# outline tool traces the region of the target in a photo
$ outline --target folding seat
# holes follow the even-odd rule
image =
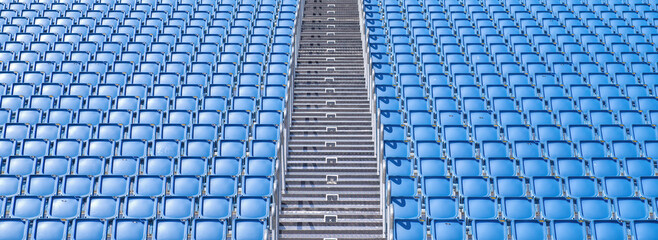
[[[637,143],[631,141],[617,140],[613,140],[611,144],[611,152],[613,156],[622,159],[634,157],[637,157],[641,154],[638,152],[638,148]]]
[[[619,111],[619,117],[621,124],[625,125],[630,126],[637,124],[644,124],[644,117],[641,112],[637,111],[629,110],[625,110],[623,111]]]
[[[611,111],[603,110],[599,110],[601,111],[590,111],[588,115],[592,125],[599,127],[600,126],[606,125],[615,124],[615,121]],[[600,132],[599,135],[601,135]]]
[[[147,152],[147,141],[142,139],[123,139],[118,143],[119,147],[118,149],[119,153],[117,155],[121,156],[125,156],[140,157],[146,156]]]
[[[549,176],[551,171],[549,167],[550,164],[548,160],[543,158],[528,157],[526,158],[522,158],[520,163],[521,163],[520,167],[523,175],[528,176]]]
[[[92,93],[91,94],[92,85],[87,83],[74,83],[69,85],[69,89],[68,94],[70,95],[74,95],[81,96],[85,98],[89,97]],[[52,106],[52,102],[51,101],[50,106]],[[47,96],[51,99],[53,98],[51,97]]]
[[[181,142],[175,138],[169,138],[170,136],[175,134],[168,131],[167,135],[167,139],[157,139],[153,144],[153,155],[157,156],[168,157],[179,157],[180,155]],[[182,134],[178,136],[178,137],[182,137]]]
[[[154,239],[174,239],[183,238],[187,236],[188,225],[188,221],[172,220],[158,219],[153,223],[154,225],[153,229]]]
[[[594,111],[603,110],[603,106],[599,98],[597,97],[579,97],[578,100],[577,104],[580,110],[587,113],[587,112]]]
[[[245,219],[237,218],[233,220],[232,226],[234,227],[234,232],[233,239],[237,240],[252,239],[260,239],[265,236],[266,228],[266,223],[258,219]]]
[[[637,101],[638,109],[644,111],[658,110],[658,101],[654,98],[656,97],[647,96],[645,97],[638,97]]]
[[[394,223],[393,230],[393,239],[400,240],[417,239],[421,240],[425,240],[427,236],[426,231],[426,221],[415,220],[395,219],[393,225]]]
[[[103,111],[107,111],[110,109],[112,102],[112,98],[109,96],[91,96],[87,98],[87,105],[86,107],[90,109],[98,109]]]
[[[459,191],[461,196],[468,197],[487,197],[491,191],[490,188],[490,183],[489,179],[480,177],[459,177]]]
[[[129,130],[129,138],[132,139],[142,139],[148,141],[153,140],[155,137],[155,126],[150,124],[138,124],[134,123],[136,124],[131,124]]]
[[[270,200],[269,198],[255,197],[250,197],[240,196],[237,200],[237,214],[238,218],[245,219],[261,219],[269,217],[269,210]]]
[[[501,199],[502,211],[504,217],[508,219],[517,220],[531,219],[535,217],[535,207],[534,200],[526,198],[518,197],[506,197]]]
[[[609,238],[611,239],[615,238],[616,239],[627,238],[627,234],[626,231],[627,227],[625,222],[622,222],[614,220],[595,220],[590,223],[591,233],[592,239],[605,239]]]
[[[551,227],[551,231],[555,239],[587,239],[587,235],[585,223],[581,221],[573,220],[555,220],[550,223]]]
[[[638,181],[637,179],[638,187],[640,191],[640,195],[645,197],[648,198],[654,198],[658,195],[658,191],[653,187],[657,182],[658,184],[658,178],[654,177],[646,176],[648,177],[640,177]],[[631,180],[627,180],[629,184],[631,184]],[[632,191],[633,188],[629,189]]]
[[[184,110],[193,111],[198,109],[198,102],[199,102],[196,96],[192,97],[184,96],[177,96],[174,100],[174,109],[177,110]]]
[[[605,177],[602,182],[602,187],[604,191],[605,196],[612,198],[621,197],[630,197],[634,195],[634,185],[631,179],[623,177]]]
[[[137,122],[140,124],[147,124],[160,125],[162,121],[163,116],[162,111],[159,110],[141,109],[137,112]],[[180,112],[184,114],[184,113],[188,111],[177,111],[175,112]],[[171,114],[170,114],[169,118],[170,124],[171,122]],[[176,111],[174,110],[170,110],[170,113],[173,111]]]
[[[243,176],[242,181],[243,185],[243,189],[242,196],[257,196],[264,197],[271,196],[272,192],[272,182],[271,178],[262,176]]]
[[[516,105],[513,99],[505,97],[496,97],[498,98],[493,98],[491,103],[493,111],[497,112],[509,110],[516,110]]]
[[[637,220],[639,221],[635,221],[631,222],[631,235],[634,236],[634,239],[650,239],[654,236],[656,236],[656,227],[658,227],[658,222],[657,224],[655,220]]]
[[[482,157],[486,159],[491,158],[505,158],[509,156],[509,150],[507,145],[506,142],[500,141],[492,141],[486,140],[488,141],[483,141],[480,145],[480,153]]]
[[[584,197],[593,197],[597,196],[599,191],[597,185],[596,179],[587,177],[568,177],[566,181],[567,191],[570,196],[575,198]]]
[[[628,197],[623,198],[617,198],[613,201],[615,201],[615,211],[618,218],[625,221],[640,220],[646,219],[649,215],[649,208],[646,200],[642,198]]]
[[[208,172],[207,171],[208,162],[206,158],[192,157],[181,157],[180,159],[179,168],[177,172],[178,174],[189,175],[204,175]]]
[[[19,108],[17,112],[16,117],[16,122],[18,123],[22,123],[32,125],[36,124],[41,122],[42,116],[42,111],[38,109]]]
[[[569,198],[555,197],[544,197],[540,199],[540,205],[542,216],[547,219],[552,220],[572,219],[574,216],[574,211],[573,207],[574,203],[574,200]]]
[[[130,157],[120,157],[116,156],[111,158],[109,165],[108,173],[114,175],[133,176],[138,174],[140,160],[138,158]]]
[[[631,103],[630,99],[627,97],[608,97],[607,102],[608,108],[613,111],[632,110]]]
[[[13,95],[22,96],[25,98],[29,98],[35,93],[34,88],[35,88],[33,84],[23,83],[13,83],[11,87],[11,94]]]
[[[190,218],[194,214],[193,210],[194,206],[194,200],[186,197],[164,196],[161,201],[159,211],[161,218],[170,219],[186,219]],[[176,229],[177,232],[183,231],[184,233],[188,232],[186,230]]]
[[[91,125],[83,124],[69,124],[66,129],[66,138],[73,139],[78,139],[84,141],[89,140],[89,138],[91,138],[92,131],[92,127]]]
[[[194,219],[191,225],[192,231],[191,238],[195,240],[208,239],[225,239],[227,231],[227,224],[225,220],[209,219]]]
[[[465,201],[465,212],[467,217],[474,219],[493,219],[497,217],[498,210],[497,201],[493,199],[486,197],[466,197],[464,201]]]
[[[148,222],[142,219],[128,218],[124,219],[115,219],[112,224],[114,226],[112,235],[116,239],[137,239],[146,238],[148,230]]]
[[[629,157],[625,158],[619,158],[624,160],[624,168],[626,175],[634,177],[651,176],[655,173],[652,167],[654,163],[652,159],[644,158]]]
[[[82,150],[82,142],[81,140],[73,139],[58,139],[55,141],[54,150],[54,154],[56,155],[72,157],[76,157],[80,155]]]
[[[575,158],[567,157],[565,158],[559,158],[555,159],[554,164],[557,174],[562,177],[577,176],[585,176],[585,162],[580,158]]]
[[[171,158],[167,157],[150,156],[146,158],[144,166],[144,173],[150,175],[156,175],[165,176],[170,175],[174,172],[173,169],[173,161]]]
[[[38,218],[42,216],[44,208],[44,199],[40,197],[32,196],[17,196],[12,198],[12,204],[10,209],[9,207],[9,217],[13,218],[32,219]]]
[[[652,141],[657,139],[656,135],[656,131],[655,126],[642,124],[643,125],[632,125],[631,129],[630,130],[632,136],[634,140],[643,142],[649,140],[647,141]]]
[[[537,137],[541,142],[554,141],[563,140],[563,135],[562,137],[563,132],[562,128],[558,125],[537,125],[535,128],[535,133]]]
[[[150,176],[140,175],[135,178],[133,188],[134,186],[134,190],[136,196],[146,196],[153,197],[162,196],[165,192],[165,187],[166,181],[163,177],[157,176]]]
[[[28,232],[29,220],[21,219],[11,219],[5,218],[0,221],[0,229],[2,229],[4,233],[6,233],[7,238],[16,239],[24,239],[28,237]]]
[[[123,134],[124,130],[123,126],[121,123],[111,124],[106,124],[102,123],[104,124],[99,124],[96,131],[97,133],[97,138],[102,139],[106,139],[110,140],[117,141],[123,138]]]
[[[25,190],[27,195],[32,196],[51,196],[55,194],[57,190],[57,178],[53,176],[47,175],[31,175],[27,177]]]
[[[176,196],[192,197],[197,196],[201,193],[202,186],[201,183],[202,180],[199,177],[187,175],[175,175],[171,181],[170,188],[171,195]]]
[[[577,142],[594,140],[595,138],[594,132],[591,126],[587,125],[571,125],[570,127],[569,125],[567,132],[570,140],[574,142]],[[588,152],[582,152],[585,154],[591,154]]]
[[[418,194],[417,187],[418,183],[418,179],[408,176],[387,176],[387,182],[391,187],[391,197],[416,197]],[[432,189],[440,192],[445,190],[445,188],[441,188],[437,189]],[[447,195],[451,193],[450,191],[445,191]],[[440,180],[446,180],[444,178]],[[431,194],[427,195],[430,196]]]
[[[450,219],[457,218],[458,214],[458,205],[454,197],[426,197],[426,202],[427,216],[431,219]]]
[[[30,156],[39,158],[48,155],[50,151],[49,147],[51,143],[47,140],[43,139],[26,139],[22,141],[20,153],[25,156]],[[4,151],[13,153],[14,147],[11,148]],[[11,141],[12,145],[14,142],[12,139]]]
[[[547,141],[545,144],[545,148],[546,154],[549,158],[553,159],[562,158],[566,158],[573,157],[574,155],[573,146],[570,142],[564,141]]]
[[[507,140],[512,141],[527,140],[531,140],[532,138],[532,131],[530,127],[526,125],[509,125],[504,129],[506,136]]]
[[[29,137],[30,131],[31,128],[29,124],[21,123],[6,123],[4,126],[3,132],[3,137],[5,138],[12,139],[16,141],[21,141],[24,139]]]
[[[535,87],[532,85],[522,84],[518,84],[513,87],[513,96],[519,98],[531,97],[535,97],[537,96]]]
[[[81,207],[82,203],[80,198],[74,197],[65,197],[59,196],[57,197],[51,197],[49,201],[48,214],[48,218],[69,219],[76,218],[80,216]]]
[[[62,238],[66,238],[67,234],[68,227],[68,222],[64,220],[56,219],[39,219],[34,221],[34,226],[31,234],[34,239],[43,239]]]
[[[121,176],[115,175],[102,175],[97,181],[98,195],[103,196],[113,196],[115,197],[120,196],[124,196],[128,194],[129,182],[130,181],[128,177]]]

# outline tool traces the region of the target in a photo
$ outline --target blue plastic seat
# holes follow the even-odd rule
[[[176,239],[183,238],[187,237],[188,223],[187,221],[169,220],[159,219],[154,222],[154,229],[153,227],[154,235],[154,239]]]
[[[417,220],[403,220],[399,219],[394,221],[393,233],[393,239],[399,240],[426,239],[427,236],[426,231],[426,222]]]
[[[233,239],[237,240],[256,239],[261,239],[265,236],[266,232],[266,224],[258,219],[241,219],[237,218],[239,219],[234,219],[232,224],[234,231]]]
[[[269,198],[255,197],[246,197],[242,196],[237,199],[237,210],[238,218],[247,219],[260,219],[265,218],[269,216],[269,212],[270,202]]]
[[[159,213],[162,218],[171,219],[187,219],[193,216],[194,212],[194,200],[187,197],[181,197],[167,196],[162,198],[160,205]],[[186,230],[180,230],[176,232],[181,232],[186,233]]]
[[[615,212],[617,213],[617,217],[623,220],[636,220],[647,219],[648,215],[649,208],[646,200],[639,198],[627,197],[629,198],[615,198]]]
[[[56,193],[57,185],[57,178],[53,176],[45,175],[29,175],[26,180],[26,195],[37,196],[51,196]]]
[[[192,231],[191,238],[195,240],[220,239],[222,240],[226,238],[227,229],[227,225],[226,221],[222,220],[208,219],[195,219],[191,224]]]
[[[489,180],[481,177],[460,177],[458,182],[459,184],[459,191],[461,196],[468,197],[484,197],[489,196],[490,192],[491,192],[490,188],[491,184]]]
[[[472,224],[473,230],[473,239],[505,239],[507,235],[507,222],[502,222],[495,220],[474,220]]]
[[[525,196],[526,192],[525,182],[523,179],[516,177],[496,177],[493,181],[495,191],[496,195],[503,197],[520,197]]]
[[[7,175],[3,176],[0,176],[0,183],[2,183],[0,189],[0,195],[3,196],[7,197],[19,194],[20,189],[21,185],[21,177],[17,176],[12,176]]]
[[[12,198],[12,205],[10,209],[9,216],[13,218],[32,219],[38,218],[42,216],[44,211],[44,205],[45,199],[39,197],[31,196],[17,196]]]
[[[512,235],[514,239],[522,240],[541,239],[546,238],[547,234],[545,223],[535,220],[514,220],[510,223],[512,230]]]
[[[592,220],[594,219],[599,220],[603,220],[610,219],[612,215],[612,207],[611,203],[609,199],[601,198],[579,198],[578,201],[578,207],[580,211],[580,215],[583,219]]]
[[[133,190],[136,196],[150,196],[148,197],[162,196],[165,192],[165,179],[161,177],[157,176],[140,175],[135,178],[133,186]]]
[[[71,239],[99,239],[106,235],[107,222],[103,221],[99,219],[74,219],[70,224],[71,230]]]
[[[574,220],[556,220],[551,222],[551,231],[555,239],[579,239],[583,240],[587,239],[586,227],[584,223]]]
[[[32,234],[33,239],[45,239],[62,238],[66,238],[67,234],[68,227],[68,222],[63,220],[55,219],[39,219],[35,220]]]
[[[137,219],[133,219],[127,218],[125,219],[117,219],[113,221],[113,239],[141,239],[146,238],[148,230],[148,225],[145,220]]]

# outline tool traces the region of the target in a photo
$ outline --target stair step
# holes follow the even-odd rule
[[[384,239],[380,166],[376,157],[370,95],[365,76],[364,56],[359,8],[357,0],[305,0],[304,13],[302,17],[299,47],[293,82],[291,121],[288,130],[285,189],[281,196],[278,223],[279,239],[320,240],[327,238],[336,238],[341,240]]]

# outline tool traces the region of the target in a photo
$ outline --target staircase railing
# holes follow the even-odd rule
[[[273,196],[273,203],[275,204],[270,210],[270,239],[277,240],[279,235],[279,216],[281,208],[281,195],[286,192],[285,185],[285,178],[287,171],[288,146],[290,126],[291,128],[294,94],[294,82],[295,72],[297,65],[298,52],[301,32],[302,21],[304,10],[304,5],[305,1],[301,0],[298,5],[296,14],[295,25],[293,31],[293,38],[290,62],[290,68],[287,74],[287,88],[286,97],[284,98],[285,108],[282,113],[283,122],[279,128],[279,141],[277,144],[277,156],[279,160],[275,166],[275,180]]]
[[[372,121],[373,135],[372,139],[375,147],[374,151],[378,166],[378,173],[380,177],[380,212],[383,216],[382,231],[383,236],[386,237],[389,231],[388,206],[387,207],[389,192],[386,182],[386,166],[383,160],[383,132],[380,126],[380,112],[377,106],[377,101],[375,91],[374,76],[374,72],[372,68],[370,52],[368,45],[369,34],[366,28],[365,20],[364,4],[363,0],[358,0],[360,30],[361,34],[364,63],[364,76],[366,80],[366,85],[368,92],[368,99],[370,102],[370,109]]]

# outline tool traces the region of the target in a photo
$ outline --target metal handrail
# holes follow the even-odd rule
[[[363,0],[359,0],[358,3],[360,22],[359,20],[362,40],[362,44],[364,61],[364,76],[366,80],[366,85],[368,92],[368,98],[370,102],[370,110],[372,114],[373,139],[375,147],[375,156],[377,160],[378,168],[378,173],[380,176],[380,203],[380,211],[383,216],[383,221],[382,226],[383,230],[382,234],[386,237],[389,230],[389,216],[393,215],[389,213],[388,198],[390,190],[386,182],[386,164],[383,160],[383,132],[380,126],[381,113],[377,107],[377,103],[375,91],[374,76],[374,72],[371,61],[370,52],[368,45],[369,34],[365,26],[365,16]]]
[[[279,232],[279,215],[281,208],[281,195],[286,192],[285,185],[285,178],[287,170],[287,165],[289,133],[289,129],[291,125],[291,117],[293,109],[293,101],[294,85],[293,81],[297,65],[297,61],[302,21],[305,1],[302,0],[298,5],[293,33],[294,38],[292,44],[290,63],[290,68],[287,74],[287,89],[286,96],[284,99],[286,108],[282,111],[283,117],[283,121],[279,129],[279,141],[277,144],[277,155],[279,159],[278,164],[275,165],[275,180],[276,182],[273,196],[275,205],[272,210],[270,228],[271,230],[270,239],[278,240]]]

